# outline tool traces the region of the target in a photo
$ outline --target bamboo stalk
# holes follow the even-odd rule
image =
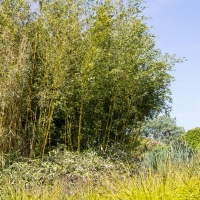
[[[73,146],[71,136],[71,129],[72,125],[71,120],[69,121],[68,119],[68,127],[67,131],[68,141],[68,150],[71,151],[73,150]]]
[[[111,120],[112,116],[112,110],[111,106],[113,105],[110,105],[109,108],[108,118],[107,119],[105,131],[103,139],[103,149],[106,149],[106,145],[108,140],[108,134],[110,125],[109,122]]]
[[[37,107],[35,113],[34,118],[32,130],[32,136],[30,144],[30,158],[34,158],[33,157],[35,153],[35,139],[36,135],[35,137],[36,122],[37,118],[36,120]]]
[[[73,150],[71,136],[71,124],[72,126],[71,120],[68,119],[68,114],[66,113],[65,121],[65,125],[64,138],[65,150],[67,145],[68,147],[68,151],[69,151]]]
[[[110,138],[110,134],[113,120],[114,108],[114,104],[116,103],[113,103],[112,109],[110,122],[108,130],[107,140],[105,148],[105,153],[107,151]]]
[[[4,105],[2,100],[2,107],[0,115],[0,168],[4,167],[3,166],[4,155],[3,148],[3,124],[4,110]]]
[[[44,135],[44,139],[42,149],[42,154],[41,155],[43,159],[44,155],[44,154],[48,138],[50,131],[52,117],[53,115],[54,107],[51,102],[51,107],[49,108],[49,112],[47,122],[47,128],[45,130]]]
[[[82,123],[82,119],[83,107],[83,99],[81,102],[80,108],[79,121],[78,136],[78,152],[79,156],[81,152],[81,130],[82,126],[81,128]]]

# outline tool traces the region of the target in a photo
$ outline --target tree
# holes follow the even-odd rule
[[[43,156],[45,152],[60,144],[64,144],[65,148],[69,150],[76,150],[80,153],[83,149],[100,146],[106,151],[112,143],[123,143],[126,133],[126,129],[134,126],[137,133],[127,142],[133,147],[140,133],[140,124],[147,118],[152,118],[162,111],[168,110],[168,104],[171,100],[169,87],[173,79],[169,72],[175,63],[181,60],[168,55],[162,55],[160,50],[156,49],[154,38],[146,24],[141,13],[143,9],[141,1],[131,1],[126,4],[122,1],[116,3],[110,0],[86,2],[81,0],[75,1],[41,0],[37,1],[37,13],[31,9],[30,1],[22,0],[2,0],[0,6],[0,45],[1,61],[0,84],[1,88],[0,99],[0,132],[1,152],[6,153],[18,151],[23,155],[32,157],[37,156]]]
[[[154,139],[168,139],[168,140],[174,136],[184,133],[184,131],[182,127],[178,127],[176,124],[176,118],[171,118],[171,117],[167,115],[162,115],[164,116],[159,116],[153,119],[147,120],[146,120],[142,126],[141,131],[142,135],[146,137],[151,137]]]

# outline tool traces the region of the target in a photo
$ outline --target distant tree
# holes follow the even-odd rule
[[[184,131],[183,127],[180,127],[176,125],[176,118],[171,118],[171,117],[167,115],[162,115],[164,116],[159,116],[153,119],[147,120],[144,123],[141,128],[141,134],[146,137],[151,137],[154,139],[169,139],[176,136],[181,134],[185,132]]]

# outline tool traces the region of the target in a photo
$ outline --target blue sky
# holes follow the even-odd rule
[[[178,126],[183,126],[186,131],[196,127],[200,127],[200,0],[146,0],[144,15],[153,18],[145,22],[150,26],[154,26],[151,30],[157,37],[156,40],[156,47],[160,49],[163,53],[176,54],[178,58],[186,57],[187,60],[180,64],[176,64],[172,73],[176,80],[171,86],[173,102],[172,106],[173,110],[171,113],[171,117],[176,117]]]

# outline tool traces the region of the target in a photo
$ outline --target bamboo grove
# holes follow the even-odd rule
[[[180,61],[172,56],[161,54],[160,50],[155,48],[154,36],[145,23],[145,18],[142,14],[142,1],[96,1],[68,0],[42,0],[38,1],[14,0],[3,0],[0,4],[0,151],[1,155],[17,152],[21,155],[30,157],[43,156],[45,152],[60,144],[64,145],[67,150],[80,152],[88,148],[101,146],[106,151],[112,143],[125,143],[133,148],[139,135],[140,123],[147,117],[153,117],[164,110],[168,109],[168,103],[171,99],[169,87],[173,79],[169,72],[175,63]],[[127,129],[132,129],[131,133],[127,136]]]

